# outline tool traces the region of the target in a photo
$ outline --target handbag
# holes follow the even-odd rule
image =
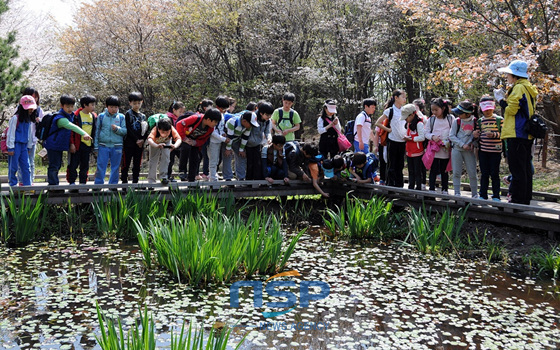
[[[352,145],[345,135],[340,132],[335,126],[334,128],[338,135],[337,140],[337,141],[339,148],[339,152],[343,152],[349,149]],[[327,118],[325,118],[329,123],[329,124],[333,123]]]

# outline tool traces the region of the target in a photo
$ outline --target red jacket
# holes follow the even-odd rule
[[[201,116],[194,115],[189,117],[179,120],[176,125],[176,129],[180,136],[183,141],[187,137],[196,140],[196,147],[201,148],[206,142],[210,137],[215,128],[211,127],[208,127],[207,131],[203,134],[195,138],[190,134],[202,123],[203,117]]]
[[[424,153],[424,147],[423,142],[417,142],[410,140],[412,141],[406,141],[406,155],[409,157],[415,157],[422,156]],[[416,131],[411,131],[410,128],[407,128],[407,136],[409,136],[413,139],[418,136],[418,132]]]
[[[78,151],[81,143],[81,135],[74,132],[71,132],[70,141],[70,145],[74,145],[76,149],[76,151]],[[75,117],[74,118],[74,124],[81,128],[82,126],[82,122],[81,118],[80,113],[83,109],[84,108],[80,108],[74,112]],[[95,134],[96,128],[96,123],[97,117],[96,113],[92,112],[93,119],[93,123],[91,135],[92,139],[92,147],[93,145],[93,138]]]

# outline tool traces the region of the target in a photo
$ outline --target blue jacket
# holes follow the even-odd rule
[[[44,146],[47,150],[58,151],[67,151],[69,150],[71,130],[67,129],[60,129],[57,125],[58,120],[62,118],[67,118],[72,123],[74,119],[74,114],[68,114],[61,108],[57,113],[53,120],[53,124],[50,129],[50,135],[45,141]]]
[[[105,111],[98,116],[96,123],[96,134],[94,140],[94,149],[97,150],[100,145],[110,148],[123,146],[124,137],[127,133],[126,122],[125,116],[121,113],[110,115],[106,108]],[[112,125],[116,125],[117,129],[113,132]]]

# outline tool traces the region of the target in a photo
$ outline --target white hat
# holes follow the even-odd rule
[[[258,127],[260,126],[258,122],[257,121],[257,115],[254,113],[252,113],[251,120],[250,122],[253,126]]]
[[[406,120],[412,113],[416,112],[416,105],[412,104],[405,104],[401,109],[401,120]]]

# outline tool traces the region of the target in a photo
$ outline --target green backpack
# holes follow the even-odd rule
[[[150,131],[156,126],[159,120],[164,119],[164,118],[169,119],[169,118],[166,114],[158,113],[159,114],[155,114],[149,117],[147,121],[148,123],[148,127]]]

